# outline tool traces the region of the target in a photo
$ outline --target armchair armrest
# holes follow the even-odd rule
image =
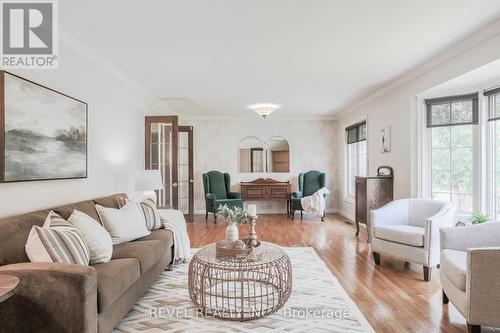
[[[454,217],[454,211],[453,206],[449,205],[442,208],[438,213],[431,217],[426,219],[425,223],[424,244],[424,248],[428,250],[427,253],[428,258],[427,259],[428,265],[432,267],[440,263],[440,229],[444,227],[450,227],[453,225]]]
[[[206,195],[206,199],[211,200],[216,200],[216,195],[212,193],[207,193]]]
[[[500,247],[500,222],[488,222],[482,224],[463,227],[458,227],[444,228],[440,229],[440,245],[441,249],[452,249],[461,251],[465,251],[470,248],[491,247]]]
[[[13,296],[0,304],[0,316],[2,323],[2,330],[9,331],[36,331],[97,332],[97,274],[94,268],[80,265],[56,263],[20,263],[0,266],[0,274],[3,273],[17,276],[20,280],[19,287]]]
[[[425,246],[427,249],[429,244],[433,239],[436,243],[438,246],[440,237],[439,230],[444,227],[447,228],[453,226],[454,218],[454,210],[452,206],[447,206],[442,210],[435,215],[429,218],[425,222],[425,230],[426,242]]]
[[[228,192],[227,194],[229,199],[241,199],[241,193],[237,192]]]
[[[293,192],[292,193],[292,198],[301,198],[303,197],[303,193],[300,191],[295,191]]]
[[[467,311],[466,316],[467,321],[473,324],[479,323],[480,325],[500,327],[500,318],[498,315],[498,306],[500,299],[500,281],[498,277],[500,274],[500,247],[489,247],[485,248],[473,248],[467,250],[467,265],[466,290],[468,306],[466,306]]]

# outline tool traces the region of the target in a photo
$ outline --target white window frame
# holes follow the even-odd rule
[[[358,123],[365,122],[366,124],[366,158],[365,156],[366,164],[366,170],[368,175],[369,157],[369,124],[366,116],[344,124],[343,128],[344,142],[343,140],[344,158],[345,161],[344,166],[344,201],[351,204],[355,204],[355,193],[350,194],[349,191],[350,180],[349,173],[349,154],[347,140],[347,134],[346,129],[349,127]],[[357,165],[356,169],[359,170],[359,160],[358,151],[356,151],[356,161]],[[358,145],[356,145],[356,150],[358,150]]]
[[[431,129],[427,127],[427,109],[425,103],[425,99],[429,99],[447,96],[461,95],[478,92],[478,124],[473,126],[473,212],[479,211],[491,213],[491,196],[486,192],[490,191],[488,181],[488,173],[491,172],[490,160],[485,163],[481,163],[483,156],[490,156],[490,146],[486,142],[489,135],[485,130],[487,126],[485,119],[488,111],[483,94],[484,87],[475,86],[470,88],[456,91],[451,91],[441,92],[437,94],[425,94],[416,96],[416,115],[411,119],[417,125],[416,138],[417,146],[412,155],[417,157],[413,166],[413,178],[416,173],[416,181],[411,183],[418,188],[412,190],[412,196],[423,198],[432,198],[431,187],[432,183],[431,174]],[[457,219],[461,218],[468,219],[470,214],[456,214]],[[487,203],[485,198],[489,198]]]
[[[489,102],[489,96],[482,96],[483,100],[482,104],[484,111],[482,114],[485,119],[483,122],[484,128],[484,155],[486,158],[484,188],[484,204],[481,211],[492,218],[496,220],[496,190],[495,155],[495,129],[494,129],[496,122],[500,122],[499,120],[488,122]]]

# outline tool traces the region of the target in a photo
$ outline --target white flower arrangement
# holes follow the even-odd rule
[[[222,205],[218,207],[218,214],[222,215],[228,223],[244,224],[248,223],[246,211],[239,207],[230,208],[226,205]]]

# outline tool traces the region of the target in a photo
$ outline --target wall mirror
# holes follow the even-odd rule
[[[288,141],[282,137],[276,136],[268,139],[265,144],[266,149],[267,171],[271,173],[290,172],[290,151]]]
[[[240,141],[239,146],[239,173],[260,173],[264,172],[265,168],[265,154],[264,156],[265,148],[264,143],[258,138],[253,136],[249,136]]]

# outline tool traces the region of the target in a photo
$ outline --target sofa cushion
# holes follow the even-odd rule
[[[174,241],[173,237],[173,233],[169,230],[165,229],[160,229],[152,231],[148,236],[146,236],[138,239],[133,242],[143,241],[158,240],[162,241],[162,245],[165,250],[166,250],[170,249],[173,245]]]
[[[230,208],[238,207],[243,208],[243,200],[241,199],[216,199],[213,203],[213,208],[217,211],[219,206],[226,205]]]
[[[109,207],[104,207],[96,204],[96,208],[100,217],[102,224],[112,237],[113,244],[118,244],[132,241],[150,234],[150,232],[147,228],[141,211],[136,202],[128,201],[124,206],[118,209]]]
[[[84,240],[88,247],[90,255],[90,264],[94,264],[104,262],[109,262],[111,258],[113,249],[111,237],[104,227],[96,220],[84,213],[77,210],[74,210],[73,214],[69,217],[68,222],[70,223],[79,230]]]
[[[381,239],[412,246],[420,247],[424,247],[424,235],[425,229],[423,228],[407,225],[381,225],[375,227],[375,237]]]
[[[159,240],[149,240],[147,241],[139,241],[117,244],[113,246],[113,252],[112,259],[129,258],[135,258],[139,260],[141,274],[143,274],[157,262],[165,252],[164,245],[162,245],[163,242]]]
[[[28,256],[31,262],[55,262],[71,264],[89,265],[90,252],[79,230],[53,211],[50,211],[43,226],[44,227],[33,226],[30,232],[25,248]]]
[[[93,265],[97,272],[97,300],[98,312],[100,313],[107,309],[111,304],[119,298],[135,283],[139,280],[140,276],[139,260],[131,258],[112,260],[107,263],[101,263]]]
[[[447,249],[441,250],[441,259],[440,268],[441,270],[455,286],[461,290],[465,291],[466,287],[466,252],[462,251]]]
[[[25,245],[32,227],[34,225],[42,226],[50,210],[41,210],[34,212],[0,219],[0,233],[1,237],[0,246],[0,266],[16,263],[30,262],[25,250]]]
[[[83,201],[58,207],[52,210],[66,220],[70,217],[74,210],[76,209],[82,212],[96,220],[99,221],[99,217],[96,210],[93,200],[87,200]]]
[[[156,204],[153,200],[147,199],[139,202],[138,204],[145,221],[146,228],[151,231],[155,230],[160,229],[162,225],[158,210]]]
[[[128,198],[126,193],[119,193],[108,196],[99,198],[93,200],[94,203],[101,206],[111,208],[115,208],[117,209],[124,205],[125,202]]]

